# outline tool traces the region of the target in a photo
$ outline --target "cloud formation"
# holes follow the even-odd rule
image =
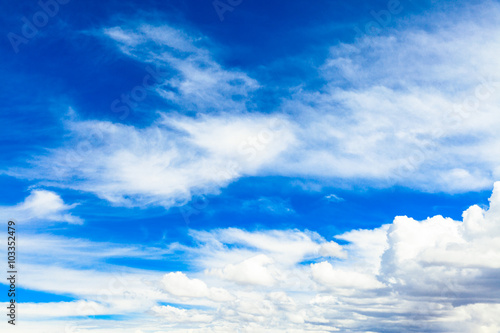
[[[248,231],[233,228],[207,231],[192,231],[195,246],[174,246],[183,251],[194,270],[190,272],[162,272],[126,269],[119,274],[109,272],[80,270],[62,267],[49,267],[53,273],[49,279],[40,280],[34,265],[26,265],[23,280],[29,288],[68,294],[87,299],[84,307],[99,314],[118,315],[138,311],[151,329],[167,329],[173,332],[190,331],[194,332],[265,331],[275,332],[296,331],[322,332],[335,330],[358,332],[442,331],[463,332],[497,332],[500,326],[497,314],[500,296],[496,282],[500,269],[500,182],[496,182],[487,210],[475,205],[464,211],[462,222],[436,215],[420,222],[405,216],[397,216],[393,222],[374,229],[354,230],[335,237],[337,241],[345,241],[345,245],[326,240],[311,231],[286,230]],[[24,315],[28,321],[44,316],[52,303],[27,306]],[[62,314],[76,312],[81,302],[58,303]],[[130,319],[119,323],[134,333],[133,328],[148,331]],[[85,332],[100,332],[80,323],[75,326]],[[51,312],[51,318],[58,320],[58,313]],[[47,251],[47,247],[42,245],[38,251]],[[93,248],[99,244],[87,244]],[[97,277],[88,281],[90,275]]]
[[[313,91],[291,86],[281,105],[272,110],[259,109],[259,98],[250,94],[263,85],[239,70],[224,68],[209,51],[213,45],[206,37],[166,25],[156,26],[142,24],[104,29],[100,35],[126,55],[144,64],[157,66],[168,75],[156,87],[156,93],[179,106],[179,110],[190,110],[192,116],[169,112],[160,113],[154,123],[144,128],[96,120],[73,120],[67,122],[69,143],[36,160],[34,170],[9,170],[11,175],[45,180],[47,184],[88,191],[117,205],[133,206],[158,205],[169,207],[183,204],[194,195],[213,194],[241,177],[274,175],[348,184],[354,181],[380,187],[399,185],[421,190],[455,192],[485,189],[500,176],[498,165],[499,127],[500,78],[495,75],[500,67],[498,52],[500,26],[496,18],[500,12],[498,3],[486,2],[443,13],[436,12],[425,17],[413,17],[399,27],[377,36],[363,36],[350,43],[331,46],[329,56],[313,71],[326,83]]]
[[[500,176],[500,120],[499,105],[500,4],[484,2],[457,9],[446,6],[446,13],[437,11],[424,17],[409,17],[377,36],[362,36],[348,44],[328,44],[330,52],[321,64],[309,67],[312,80],[320,79],[312,90],[305,87],[280,87],[279,105],[270,110],[258,91],[267,85],[238,68],[230,68],[217,59],[213,42],[199,33],[166,25],[136,24],[100,29],[97,36],[142,65],[156,67],[151,88],[175,110],[154,110],[157,119],[143,127],[111,121],[78,119],[73,113],[64,122],[66,133],[62,144],[33,159],[27,168],[11,168],[7,174],[36,181],[39,185],[88,192],[117,206],[136,207],[161,206],[167,208],[184,204],[194,196],[220,193],[221,189],[243,177],[280,176],[292,178],[305,191],[314,191],[333,182],[388,187],[399,184],[416,190],[457,192],[486,189]],[[44,234],[22,234],[21,288],[72,297],[74,301],[23,303],[21,332],[251,332],[499,332],[500,301],[500,182],[496,182],[488,208],[472,206],[464,212],[462,222],[436,215],[421,221],[403,215],[377,228],[353,230],[328,240],[313,230],[247,230],[236,228],[189,231],[189,242],[150,247],[142,244],[116,244]],[[68,204],[55,192],[36,189],[20,204],[0,208],[0,218],[41,225],[59,222],[82,224],[82,219],[69,213],[77,204]],[[281,197],[262,197],[244,202],[244,208],[279,215],[296,214],[289,202]],[[112,259],[154,260],[160,262],[156,269],[138,269],[116,264]],[[172,271],[165,264],[175,256],[185,269]],[[322,201],[340,202],[344,199],[330,193]],[[0,245],[7,248],[4,238]]]
[[[14,219],[16,221],[22,223],[33,223],[38,221],[43,222],[65,222],[73,224],[79,224],[84,223],[82,219],[67,212],[76,206],[76,204],[69,205],[65,204],[61,197],[57,194],[51,191],[37,189],[31,191],[29,196],[21,203],[14,206],[0,206],[0,217],[4,220]]]
[[[208,41],[206,37],[193,35],[167,25],[155,26],[144,24],[130,28],[114,27],[104,29],[104,35],[114,41],[121,51],[139,61],[153,64],[165,70],[164,76],[156,89],[157,93],[164,98],[182,107],[183,112],[191,111],[202,112],[240,112],[246,110],[246,104],[250,102],[250,94],[259,87],[258,82],[241,71],[225,69],[214,60],[208,49]]]
[[[140,129],[130,126],[100,121],[72,121],[67,124],[73,139],[66,147],[58,148],[49,156],[39,158],[35,169],[31,170],[13,171],[17,176],[38,178],[43,175],[44,184],[81,190],[92,193],[117,205],[130,206],[159,205],[169,207],[185,203],[195,194],[215,194],[224,186],[240,177],[255,175],[262,166],[274,160],[294,139],[293,135],[288,129],[288,122],[282,117],[249,114],[245,116],[229,115],[215,117],[208,115],[201,116],[197,119],[179,116],[163,114],[157,122],[146,128]]]
[[[300,88],[283,104],[283,109],[294,116],[301,125],[296,134],[297,144],[284,154],[282,172],[298,176],[305,174],[346,179],[361,179],[379,186],[402,185],[423,190],[455,192],[483,189],[499,178],[497,154],[492,152],[497,149],[499,140],[497,128],[500,122],[498,107],[500,96],[500,79],[497,75],[500,63],[493,55],[499,52],[497,35],[490,32],[500,30],[496,17],[500,11],[498,3],[486,2],[479,5],[471,5],[459,10],[447,8],[447,12],[435,12],[423,17],[413,17],[378,36],[362,36],[349,44],[338,44],[330,48],[330,55],[317,70],[326,82],[324,86],[313,91]]]

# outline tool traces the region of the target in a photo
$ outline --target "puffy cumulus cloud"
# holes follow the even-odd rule
[[[152,125],[143,129],[101,121],[80,121],[74,120],[67,123],[73,141],[66,146],[53,150],[51,154],[36,160],[36,170],[11,170],[12,174],[40,179],[46,184],[91,192],[117,205],[139,206],[153,204],[168,207],[181,204],[190,199],[193,194],[217,193],[219,189],[230,182],[243,176],[254,175],[267,163],[287,148],[294,139],[287,122],[284,118],[271,115],[255,115],[237,116],[226,114],[222,116],[201,116],[196,119],[181,116],[163,115]]]
[[[497,182],[490,200],[490,209],[486,211],[474,205],[464,212],[462,222],[455,221],[438,216],[419,222],[406,217],[397,217],[387,232],[388,249],[383,254],[381,263],[382,267],[380,278],[397,290],[403,289],[406,293],[421,296],[435,293],[444,298],[452,299],[456,297],[467,303],[471,300],[478,302],[490,302],[500,297],[500,292],[493,287],[492,277],[500,272],[500,240],[499,213],[500,201],[497,196],[500,191],[500,183]]]
[[[82,224],[84,220],[67,212],[76,206],[76,204],[69,205],[65,204],[62,198],[57,194],[51,191],[36,189],[38,190],[32,190],[29,195],[23,202],[13,206],[0,206],[0,215],[3,220],[7,220],[12,219],[21,223],[52,222],[65,222],[73,224]]]
[[[452,324],[454,320],[461,323],[464,331],[473,332],[498,332],[500,329],[500,323],[496,315],[500,310],[500,304],[483,304],[470,304],[465,306],[457,307],[448,321]]]
[[[233,281],[238,283],[258,285],[271,286],[275,283],[275,277],[276,273],[272,265],[274,262],[270,257],[260,254],[245,260],[235,265],[230,264],[221,269],[212,269],[208,271],[208,274],[212,274],[227,280]]]
[[[171,294],[179,297],[192,298],[200,298],[205,297],[215,301],[228,301],[235,298],[227,291],[221,288],[209,288],[206,283],[198,279],[191,279],[181,272],[173,272],[165,275],[162,280],[162,285],[164,290]]]
[[[184,274],[180,272],[166,274],[163,278],[162,282],[166,291],[175,295],[183,297],[206,297],[208,294],[208,288],[206,284],[202,281],[198,279],[190,279]]]
[[[385,286],[381,283],[372,275],[360,273],[354,270],[336,269],[328,262],[324,261],[316,264],[311,264],[311,271],[313,279],[321,284],[335,288],[345,288],[368,289],[373,289],[382,288]]]
[[[253,232],[236,229],[191,232],[196,245],[182,248],[195,271],[162,273],[157,271],[129,270],[116,278],[110,273],[50,267],[52,275],[44,280],[32,265],[25,264],[23,280],[27,288],[70,294],[85,301],[56,304],[64,314],[72,313],[78,305],[106,315],[122,315],[126,319],[112,322],[129,330],[189,332],[329,332],[333,331],[378,332],[422,331],[429,332],[497,332],[500,324],[497,314],[500,306],[500,293],[498,289],[500,229],[500,182],[495,184],[488,209],[472,206],[464,212],[462,222],[437,216],[421,221],[402,216],[396,217],[393,222],[371,230],[354,230],[335,237],[347,243],[340,245],[326,240],[314,233],[294,230]],[[41,325],[48,324],[42,319],[53,303],[30,305],[24,320],[42,320]],[[80,331],[101,332],[87,322],[76,322],[76,326]],[[52,312],[51,321],[64,320]],[[327,258],[321,248],[334,255]],[[99,327],[108,327],[106,319]]]
[[[500,182],[495,184],[488,210],[474,205],[464,212],[462,222],[436,215],[420,222],[405,216],[397,216],[392,223],[372,230],[354,230],[335,237],[347,242],[344,246],[323,239],[314,233],[295,231],[268,231],[250,232],[237,229],[228,229],[191,233],[200,245],[196,250],[198,269],[205,269],[205,276],[197,274],[196,285],[187,287],[193,294],[200,290],[205,298],[208,294],[205,280],[224,287],[236,298],[225,302],[215,310],[206,310],[215,317],[210,327],[216,330],[233,321],[245,321],[256,330],[309,331],[321,332],[334,330],[398,332],[402,330],[470,332],[495,332],[500,322],[495,314],[500,302],[495,276],[499,275],[500,199]],[[285,252],[291,259],[284,261]],[[325,259],[325,251],[332,255]],[[302,263],[306,258],[311,264]],[[186,275],[175,273],[185,279]]]

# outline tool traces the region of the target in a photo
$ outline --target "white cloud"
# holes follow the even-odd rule
[[[181,309],[170,306],[156,306],[151,309],[157,316],[161,316],[166,321],[174,323],[183,322],[195,323],[200,322],[204,322],[208,323],[213,320],[213,316],[206,314],[196,310],[191,310]]]
[[[390,332],[409,331],[496,332],[500,324],[497,314],[500,301],[497,279],[500,269],[498,254],[500,250],[500,182],[495,185],[488,210],[473,205],[463,213],[463,222],[437,216],[420,221],[401,216],[395,218],[393,222],[373,230],[353,230],[337,237],[349,243],[342,246],[325,240],[315,233],[294,230],[249,232],[237,229],[223,229],[192,233],[196,246],[183,248],[197,272],[160,272],[128,269],[119,274],[116,266],[105,266],[111,271],[79,270],[49,265],[33,265],[29,255],[23,267],[23,283],[25,288],[73,295],[86,301],[27,305],[23,321],[39,320],[41,327],[51,326],[43,319],[50,315],[53,324],[66,324],[58,314],[70,315],[76,311],[81,316],[90,311],[110,315],[127,315],[129,319],[113,322],[115,329],[121,325],[128,330],[166,330],[174,332],[267,331],[274,332],[379,331]],[[73,326],[85,332],[101,332],[86,321],[74,320]],[[50,275],[40,274],[41,270],[50,270]],[[42,243],[39,251],[48,251]],[[97,326],[104,330],[105,321]],[[305,258],[312,263],[302,264]]]
[[[271,286],[275,283],[275,276],[278,272],[274,272],[273,265],[274,261],[266,255],[260,254],[245,260],[235,265],[230,264],[221,269],[212,269],[207,272],[208,274],[217,276],[221,278],[239,283],[256,285]]]
[[[190,279],[184,274],[180,272],[176,272],[174,273],[170,273],[165,275],[162,280],[163,285],[166,291],[175,295],[183,297],[204,297],[208,296],[208,288],[206,284],[202,281],[198,279]]]
[[[158,66],[168,69],[156,90],[159,95],[183,107],[185,111],[189,110],[198,112],[223,111],[245,111],[251,92],[259,87],[257,82],[241,71],[225,69],[214,60],[207,48],[207,39],[203,37],[192,37],[181,30],[165,25],[161,26],[142,25],[129,29],[118,27],[104,29],[104,35],[116,42],[123,52],[140,61],[148,63],[154,63]]]
[[[397,184],[429,191],[456,192],[485,189],[500,176],[500,160],[497,153],[500,142],[499,127],[500,78],[494,76],[500,67],[498,59],[500,27],[496,18],[500,12],[499,4],[487,2],[480,5],[410,19],[396,30],[387,29],[384,35],[362,37],[349,44],[339,44],[331,47],[330,55],[316,71],[327,83],[314,91],[294,88],[277,109],[258,113],[258,100],[249,108],[250,95],[260,84],[243,72],[226,68],[215,61],[207,38],[167,26],[140,25],[128,28],[114,27],[103,30],[103,35],[118,46],[122,52],[145,64],[155,64],[168,74],[156,88],[156,92],[178,105],[180,112],[191,110],[196,117],[180,116],[174,113],[164,114],[149,127],[139,128],[101,121],[74,121],[67,123],[71,140],[66,146],[52,150],[53,154],[38,160],[36,171],[10,169],[10,175],[40,179],[54,186],[68,186],[93,193],[117,205],[161,205],[167,207],[184,203],[194,194],[213,194],[240,177],[276,175],[320,180],[326,182],[342,179],[344,184],[354,180],[381,187]]]
[[[271,214],[280,215],[286,215],[295,213],[294,209],[288,201],[277,197],[261,197],[257,199],[245,201],[243,204],[243,209],[250,211],[258,211]]]
[[[13,206],[0,206],[0,217],[5,220],[11,219],[20,223],[35,223],[40,221],[51,222],[65,222],[73,224],[81,224],[83,223],[82,219],[67,212],[76,206],[76,204],[66,205],[60,196],[53,192],[45,190],[32,190],[27,198],[23,202]]]
[[[80,301],[66,302],[33,303],[23,303],[22,305],[23,313],[31,319],[36,319],[40,320],[42,319],[62,317],[79,316],[91,316],[108,314],[110,309],[96,302],[90,301],[78,300]]]
[[[321,256],[328,256],[332,257],[345,258],[346,254],[339,245],[332,241],[328,242],[316,233],[312,232],[303,232],[296,230],[272,230],[251,232],[234,228],[220,229],[209,231],[192,231],[192,235],[200,244],[200,253],[204,253],[198,264],[203,267],[222,268],[226,262],[230,262],[234,265],[243,262],[259,253],[264,254],[280,265],[289,266],[296,264],[302,261]],[[258,263],[263,264],[270,260],[264,257],[260,257],[249,263]],[[229,247],[236,249],[229,251]]]
[[[367,289],[373,289],[382,288],[385,286],[378,281],[374,276],[357,272],[352,270],[336,269],[328,262],[324,261],[316,264],[311,264],[311,270],[313,279],[321,284],[335,288],[346,288]]]
[[[209,288],[206,283],[198,279],[191,279],[181,272],[173,272],[165,275],[162,280],[163,289],[173,295],[181,297],[194,298],[201,298],[205,297],[215,301],[228,301],[235,298],[227,291],[221,288]]]
[[[497,128],[500,124],[498,105],[500,98],[500,79],[497,75],[500,63],[493,55],[500,51],[498,37],[490,38],[492,31],[500,31],[500,26],[496,18],[500,12],[499,4],[487,2],[479,6],[469,6],[465,9],[448,9],[448,13],[436,13],[423,17],[414,17],[400,24],[397,30],[388,29],[383,35],[362,37],[351,44],[340,44],[331,48],[331,54],[319,71],[327,82],[323,87],[314,91],[296,90],[283,107],[301,127],[296,131],[297,143],[280,156],[282,162],[277,169],[283,174],[298,176],[302,175],[364,180],[379,187],[398,184],[431,191],[442,190],[451,192],[484,189],[500,176],[497,171],[500,161],[495,153],[499,140]]]
[[[13,170],[12,174],[22,177],[42,178],[46,184],[91,192],[117,205],[140,206],[151,204],[168,207],[181,204],[190,199],[193,194],[217,193],[221,187],[243,176],[253,175],[265,164],[283,151],[293,140],[293,135],[287,128],[288,122],[281,117],[260,115],[249,115],[242,117],[227,114],[222,117],[202,116],[195,120],[185,117],[163,115],[155,124],[143,129],[100,121],[72,121],[67,124],[74,141],[62,148],[56,149],[51,156],[40,158],[34,170]]]
[[[23,257],[27,260],[41,265],[45,265],[55,263],[80,267],[87,266],[98,261],[104,262],[104,261],[115,258],[140,258],[146,260],[159,260],[167,256],[174,254],[176,250],[183,250],[176,243],[166,248],[150,247],[140,244],[118,244],[107,242],[94,242],[80,238],[74,238],[44,234],[34,234],[24,231],[22,238],[23,239],[22,248]],[[6,248],[7,244],[6,239],[0,239],[0,245]],[[77,257],[78,261],[74,262]]]
[[[340,202],[344,201],[344,199],[334,194],[328,194],[330,195],[326,195],[325,198],[326,199],[331,202]]]
[[[326,242],[321,244],[319,251],[320,256],[329,257],[335,258],[333,257],[341,258],[345,258],[346,254],[343,250],[342,246],[341,246],[333,241],[329,241],[331,242]]]

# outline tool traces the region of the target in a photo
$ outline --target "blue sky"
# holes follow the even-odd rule
[[[495,315],[500,308],[497,278],[500,273],[500,174],[499,59],[499,3],[492,1],[316,1],[312,4],[301,1],[101,1],[53,0],[10,4],[0,13],[3,36],[0,43],[1,102],[0,217],[18,222],[19,318],[17,328],[2,322],[8,332],[232,332],[424,332],[498,332],[500,324]],[[2,291],[0,302],[10,301]],[[5,252],[5,236],[0,243]]]

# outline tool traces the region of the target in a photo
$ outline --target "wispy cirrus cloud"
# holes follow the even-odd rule
[[[283,215],[296,214],[292,206],[289,201],[280,198],[264,197],[257,198],[259,199],[245,201],[242,206],[245,210],[253,211],[257,211],[270,214],[279,215]]]
[[[117,205],[161,205],[167,207],[182,204],[194,194],[212,194],[241,177],[277,175],[349,184],[355,181],[378,187],[399,185],[427,191],[456,192],[485,189],[500,176],[496,151],[500,140],[497,129],[500,123],[498,108],[500,81],[495,75],[500,64],[494,55],[498,53],[497,33],[500,29],[494,14],[500,12],[497,3],[486,2],[466,9],[455,9],[445,15],[439,12],[425,17],[414,17],[396,30],[388,29],[384,35],[361,37],[352,43],[333,45],[329,56],[314,74],[322,77],[326,83],[314,91],[293,87],[276,110],[249,111],[247,103],[252,90],[261,85],[241,71],[228,69],[215,61],[206,38],[165,25],[157,26],[142,24],[132,27],[113,27],[104,29],[101,36],[115,43],[123,53],[141,62],[159,65],[172,74],[156,87],[157,93],[175,103],[183,110],[192,110],[196,116],[190,117],[165,111],[147,128],[95,120],[73,120],[68,126],[71,143],[40,159],[33,172],[10,172],[15,176],[36,178],[57,186],[66,186],[91,192]],[[97,133],[97,139],[89,138],[89,133]]]
[[[140,129],[130,126],[101,121],[72,121],[67,124],[73,141],[65,147],[55,149],[47,156],[39,157],[35,162],[36,168],[29,170],[11,169],[10,174],[15,176],[42,179],[44,184],[81,190],[92,193],[117,205],[134,206],[160,205],[167,207],[182,204],[189,200],[193,194],[217,193],[221,188],[240,177],[254,175],[266,164],[287,148],[294,138],[288,127],[289,123],[285,118],[273,115],[268,116],[252,114],[241,116],[226,114],[218,116],[203,115],[196,119],[175,115],[163,114],[156,123],[146,128]]]
[[[464,191],[485,188],[498,177],[498,161],[492,152],[498,145],[497,127],[500,120],[498,116],[498,101],[500,97],[500,78],[496,75],[500,62],[492,55],[498,53],[498,42],[491,32],[500,28],[495,18],[500,11],[497,3],[485,2],[480,5],[429,14],[423,17],[414,17],[400,24],[397,29],[389,29],[379,36],[363,36],[352,43],[334,45],[330,50],[330,55],[318,70],[326,82],[321,88],[313,91],[298,88],[282,107],[301,122],[300,130],[296,133],[298,146],[287,152],[285,172],[295,175],[315,173],[319,176],[335,177],[342,179],[361,179],[383,187],[398,184],[431,191]]]
[[[122,52],[141,62],[152,63],[166,71],[165,77],[156,88],[156,92],[162,97],[178,105],[182,112],[192,111],[197,112],[243,112],[247,110],[247,103],[251,102],[250,97],[251,93],[260,87],[258,82],[243,72],[235,69],[227,69],[215,61],[208,48],[208,39],[203,36],[194,36],[182,30],[166,25],[155,26],[147,24],[139,24],[138,26],[128,27],[111,27],[103,30],[103,35],[115,42]]]

